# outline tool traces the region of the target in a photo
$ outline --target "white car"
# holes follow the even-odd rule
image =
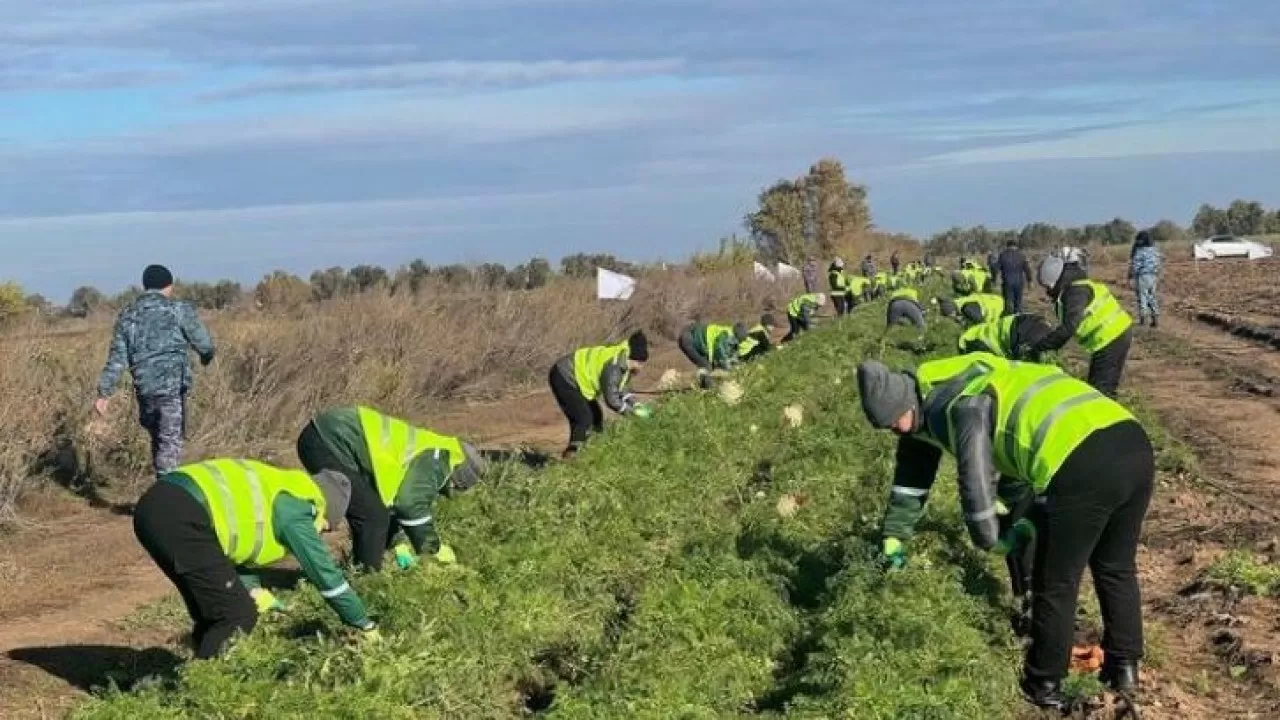
[[[1193,249],[1194,258],[1198,260],[1202,259],[1209,260],[1226,257],[1244,257],[1250,259],[1254,259],[1271,257],[1273,252],[1271,247],[1255,241],[1231,235],[1215,235],[1194,244]]]

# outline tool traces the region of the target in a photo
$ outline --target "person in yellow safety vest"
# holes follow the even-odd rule
[[[889,291],[889,273],[883,271],[879,271],[874,276],[873,297],[881,297]]]
[[[837,316],[844,316],[850,308],[849,301],[849,294],[850,278],[845,272],[845,264],[842,258],[836,257],[828,269],[828,276],[831,299]]]
[[[975,293],[955,298],[955,302],[958,312],[958,318],[962,323],[971,324],[977,324],[1001,317],[1004,313],[1005,304],[1002,296],[990,293]]]
[[[697,368],[699,383],[704,387],[709,387],[711,372],[718,370],[731,370],[739,361],[738,349],[742,341],[748,337],[749,331],[745,323],[737,323],[732,326],[702,323],[692,323],[682,333],[677,344],[685,355]]]
[[[1024,313],[1016,315],[1010,315],[970,326],[960,336],[957,344],[961,354],[980,352],[990,353],[1008,359],[1038,361],[1038,356],[1034,356],[1029,352],[1031,347],[1051,331],[1049,324],[1037,314]]]
[[[1088,383],[1106,395],[1115,398],[1132,341],[1132,318],[1106,286],[1089,279],[1078,263],[1065,263],[1058,257],[1048,257],[1040,265],[1036,278],[1053,302],[1060,325],[1031,349],[1038,353],[1060,350],[1074,335],[1090,356]]]
[[[846,299],[847,307],[850,310],[872,299],[872,293],[873,283],[870,279],[860,276],[848,276],[848,283]]]
[[[966,296],[977,291],[969,274],[962,270],[953,271],[950,276],[952,288],[956,296]]]
[[[797,296],[789,303],[787,309],[789,325],[789,333],[782,339],[781,343],[787,343],[793,340],[800,334],[809,330],[814,313],[820,308],[825,306],[827,302],[827,295],[820,293],[810,293]]]
[[[439,496],[467,490],[482,479],[487,466],[477,449],[455,437],[438,434],[363,405],[329,408],[315,415],[300,433],[295,446],[302,465],[312,475],[331,470],[352,479],[352,496],[345,516],[351,530],[353,559],[358,566],[375,572],[381,569],[385,550],[392,549],[398,566],[403,570],[417,564],[418,555],[429,554],[447,565],[457,561],[453,548],[441,542],[434,520],[434,504]],[[409,544],[395,542],[402,531]]]
[[[891,292],[886,311],[886,327],[891,327],[897,324],[905,324],[910,323],[922,331],[925,329],[925,309],[920,300],[919,293],[915,288],[901,288]]]
[[[778,327],[778,323],[772,314],[767,313],[762,316],[760,323],[749,329],[747,337],[738,344],[738,354],[740,362],[747,362],[757,359],[773,349],[774,332]]]
[[[377,637],[377,626],[329,553],[320,533],[336,530],[347,508],[351,492],[350,478],[328,470],[314,475],[298,470],[283,469],[252,460],[218,459],[180,466],[165,474],[137,501],[133,521],[134,532],[141,545],[178,590],[194,625],[192,637],[196,659],[207,659],[220,655],[237,632],[250,633],[260,614],[281,607],[270,592],[262,588],[254,571],[293,557],[308,580],[348,626],[359,629],[370,638]]]
[[[648,339],[643,332],[635,332],[624,342],[612,345],[581,348],[560,358],[550,370],[549,383],[555,398],[570,425],[570,442],[563,455],[567,458],[576,454],[592,432],[601,432],[604,428],[604,419],[600,399],[613,411],[625,416],[648,417],[652,411],[646,404],[638,403],[627,389],[630,377],[638,372],[649,359]]]
[[[973,293],[982,293],[989,292],[991,288],[990,275],[986,270],[980,267],[973,267],[962,271],[967,277]]]
[[[914,372],[895,372],[875,360],[863,362],[856,371],[863,410],[873,427],[893,430],[899,437],[891,503],[886,514],[884,553],[902,557],[903,544],[923,509],[944,451],[956,458],[961,509],[974,545],[1004,555],[1030,541],[1035,543],[1032,583],[1031,643],[1026,656],[1021,686],[1025,697],[1038,707],[1060,709],[1067,703],[1061,687],[1069,668],[1080,580],[1086,565],[1090,568],[1103,613],[1105,662],[1099,679],[1118,692],[1130,695],[1137,690],[1138,664],[1144,654],[1141,598],[1136,569],[1136,550],[1154,484],[1154,452],[1145,430],[1126,408],[1053,365],[1005,361],[993,355],[979,353],[921,364]],[[1002,527],[995,493],[999,478],[1029,487],[1035,497],[1028,515]]]

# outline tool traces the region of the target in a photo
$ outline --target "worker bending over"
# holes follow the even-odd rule
[[[644,417],[650,413],[648,406],[636,402],[627,389],[631,375],[638,372],[649,359],[648,340],[643,332],[635,332],[624,342],[614,345],[581,348],[559,359],[549,372],[549,381],[553,394],[570,425],[570,442],[563,455],[570,458],[580,449],[591,432],[601,432],[604,427],[603,412],[599,401],[602,397],[606,405],[617,414]]]
[[[825,306],[827,302],[827,295],[820,293],[808,293],[795,297],[789,304],[787,309],[790,331],[782,340],[783,344],[792,341],[800,334],[807,331],[811,328],[811,320],[818,309]]]
[[[900,288],[890,293],[886,314],[886,326],[891,327],[897,324],[912,324],[923,332],[925,325],[924,308],[919,299],[919,292],[914,288]]]
[[[958,310],[958,319],[964,324],[976,324],[999,318],[1004,314],[1005,303],[1002,296],[991,293],[973,293],[955,298],[954,302]]]
[[[167,473],[142,495],[135,509],[133,524],[138,541],[178,590],[194,625],[195,658],[206,659],[219,655],[237,631],[248,633],[255,627],[259,613],[279,606],[270,592],[262,588],[253,570],[275,564],[291,556],[296,559],[306,580],[316,588],[346,625],[376,634],[376,624],[367,616],[365,607],[332,558],[319,534],[336,529],[345,513],[352,490],[348,477],[328,470],[312,476],[303,471],[282,469],[252,460],[217,459],[179,467]]]
[[[1037,314],[1019,314],[1005,316],[969,327],[959,336],[958,349],[963,354],[978,352],[990,353],[1008,359],[1038,361],[1038,356],[1030,354],[1030,349],[1052,330],[1048,323]]]
[[[741,344],[751,333],[745,324],[737,322],[734,326],[699,323],[693,323],[686,328],[679,339],[679,347],[688,359],[699,368],[699,375],[715,370],[728,370],[735,366],[740,360],[738,351]]]
[[[452,547],[442,544],[434,522],[433,507],[438,495],[469,489],[483,477],[486,466],[477,449],[455,437],[438,434],[364,406],[331,408],[314,416],[297,438],[297,454],[309,473],[339,472],[351,480],[351,498],[345,516],[351,529],[353,559],[359,566],[376,572],[381,569],[385,551],[394,546],[396,562],[403,570],[417,563],[417,556],[429,553],[445,564],[457,561]],[[408,540],[408,544],[394,542],[402,531]]]
[[[1032,347],[1032,353],[1060,350],[1074,335],[1090,356],[1088,383],[1108,397],[1115,398],[1132,340],[1132,319],[1105,285],[1088,279],[1082,267],[1076,262],[1064,263],[1061,258],[1049,257],[1042,261],[1036,278],[1053,302],[1060,325]]]
[[[1080,580],[1086,565],[1091,570],[1103,614],[1105,662],[1099,679],[1120,693],[1136,691],[1139,662],[1143,655],[1143,624],[1135,558],[1140,531],[1153,489],[1154,465],[1152,446],[1143,428],[1124,407],[1055,366],[1005,361],[995,356],[979,353],[921,364],[914,372],[895,372],[876,361],[864,361],[856,371],[863,410],[874,427],[892,430],[900,436],[891,504],[886,517],[886,552],[894,535],[891,524],[911,525],[926,501],[944,450],[956,458],[961,506],[971,538],[977,547],[1003,554],[1029,539],[1035,540],[1031,635],[1021,686],[1026,699],[1043,708],[1062,708],[1066,703],[1061,684],[1068,672]],[[1001,528],[995,488],[1017,482],[1031,489],[1036,499],[1030,517]]]
[[[773,315],[767,313],[762,316],[760,323],[748,330],[747,337],[738,344],[738,356],[740,362],[749,362],[765,355],[773,348],[773,332],[779,326]]]

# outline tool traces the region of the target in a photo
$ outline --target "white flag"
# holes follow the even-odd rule
[[[636,282],[634,278],[597,267],[597,295],[599,299],[630,300],[636,288]]]
[[[771,282],[776,280],[774,274],[766,267],[758,262],[754,262],[754,274],[757,279],[767,280]]]
[[[801,272],[797,268],[785,263],[779,262],[777,266],[777,275],[781,278],[796,278],[801,276]]]

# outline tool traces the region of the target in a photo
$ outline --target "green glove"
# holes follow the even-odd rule
[[[407,570],[417,565],[418,561],[417,557],[410,546],[401,542],[394,547],[395,559],[398,567],[402,570]]]
[[[438,562],[448,565],[452,565],[457,563],[456,555],[453,549],[447,544],[442,544],[435,556]]]
[[[881,567],[886,570],[893,570],[902,569],[906,564],[905,548],[902,542],[896,538],[885,538],[883,541],[880,563]]]
[[[641,403],[637,403],[633,409],[633,413],[636,417],[644,419],[652,417],[653,411],[649,405]]]
[[[992,550],[995,554],[1003,556],[1008,554],[1017,548],[1034,541],[1036,534],[1034,524],[1028,519],[1024,518],[1017,521],[1004,535]]]

